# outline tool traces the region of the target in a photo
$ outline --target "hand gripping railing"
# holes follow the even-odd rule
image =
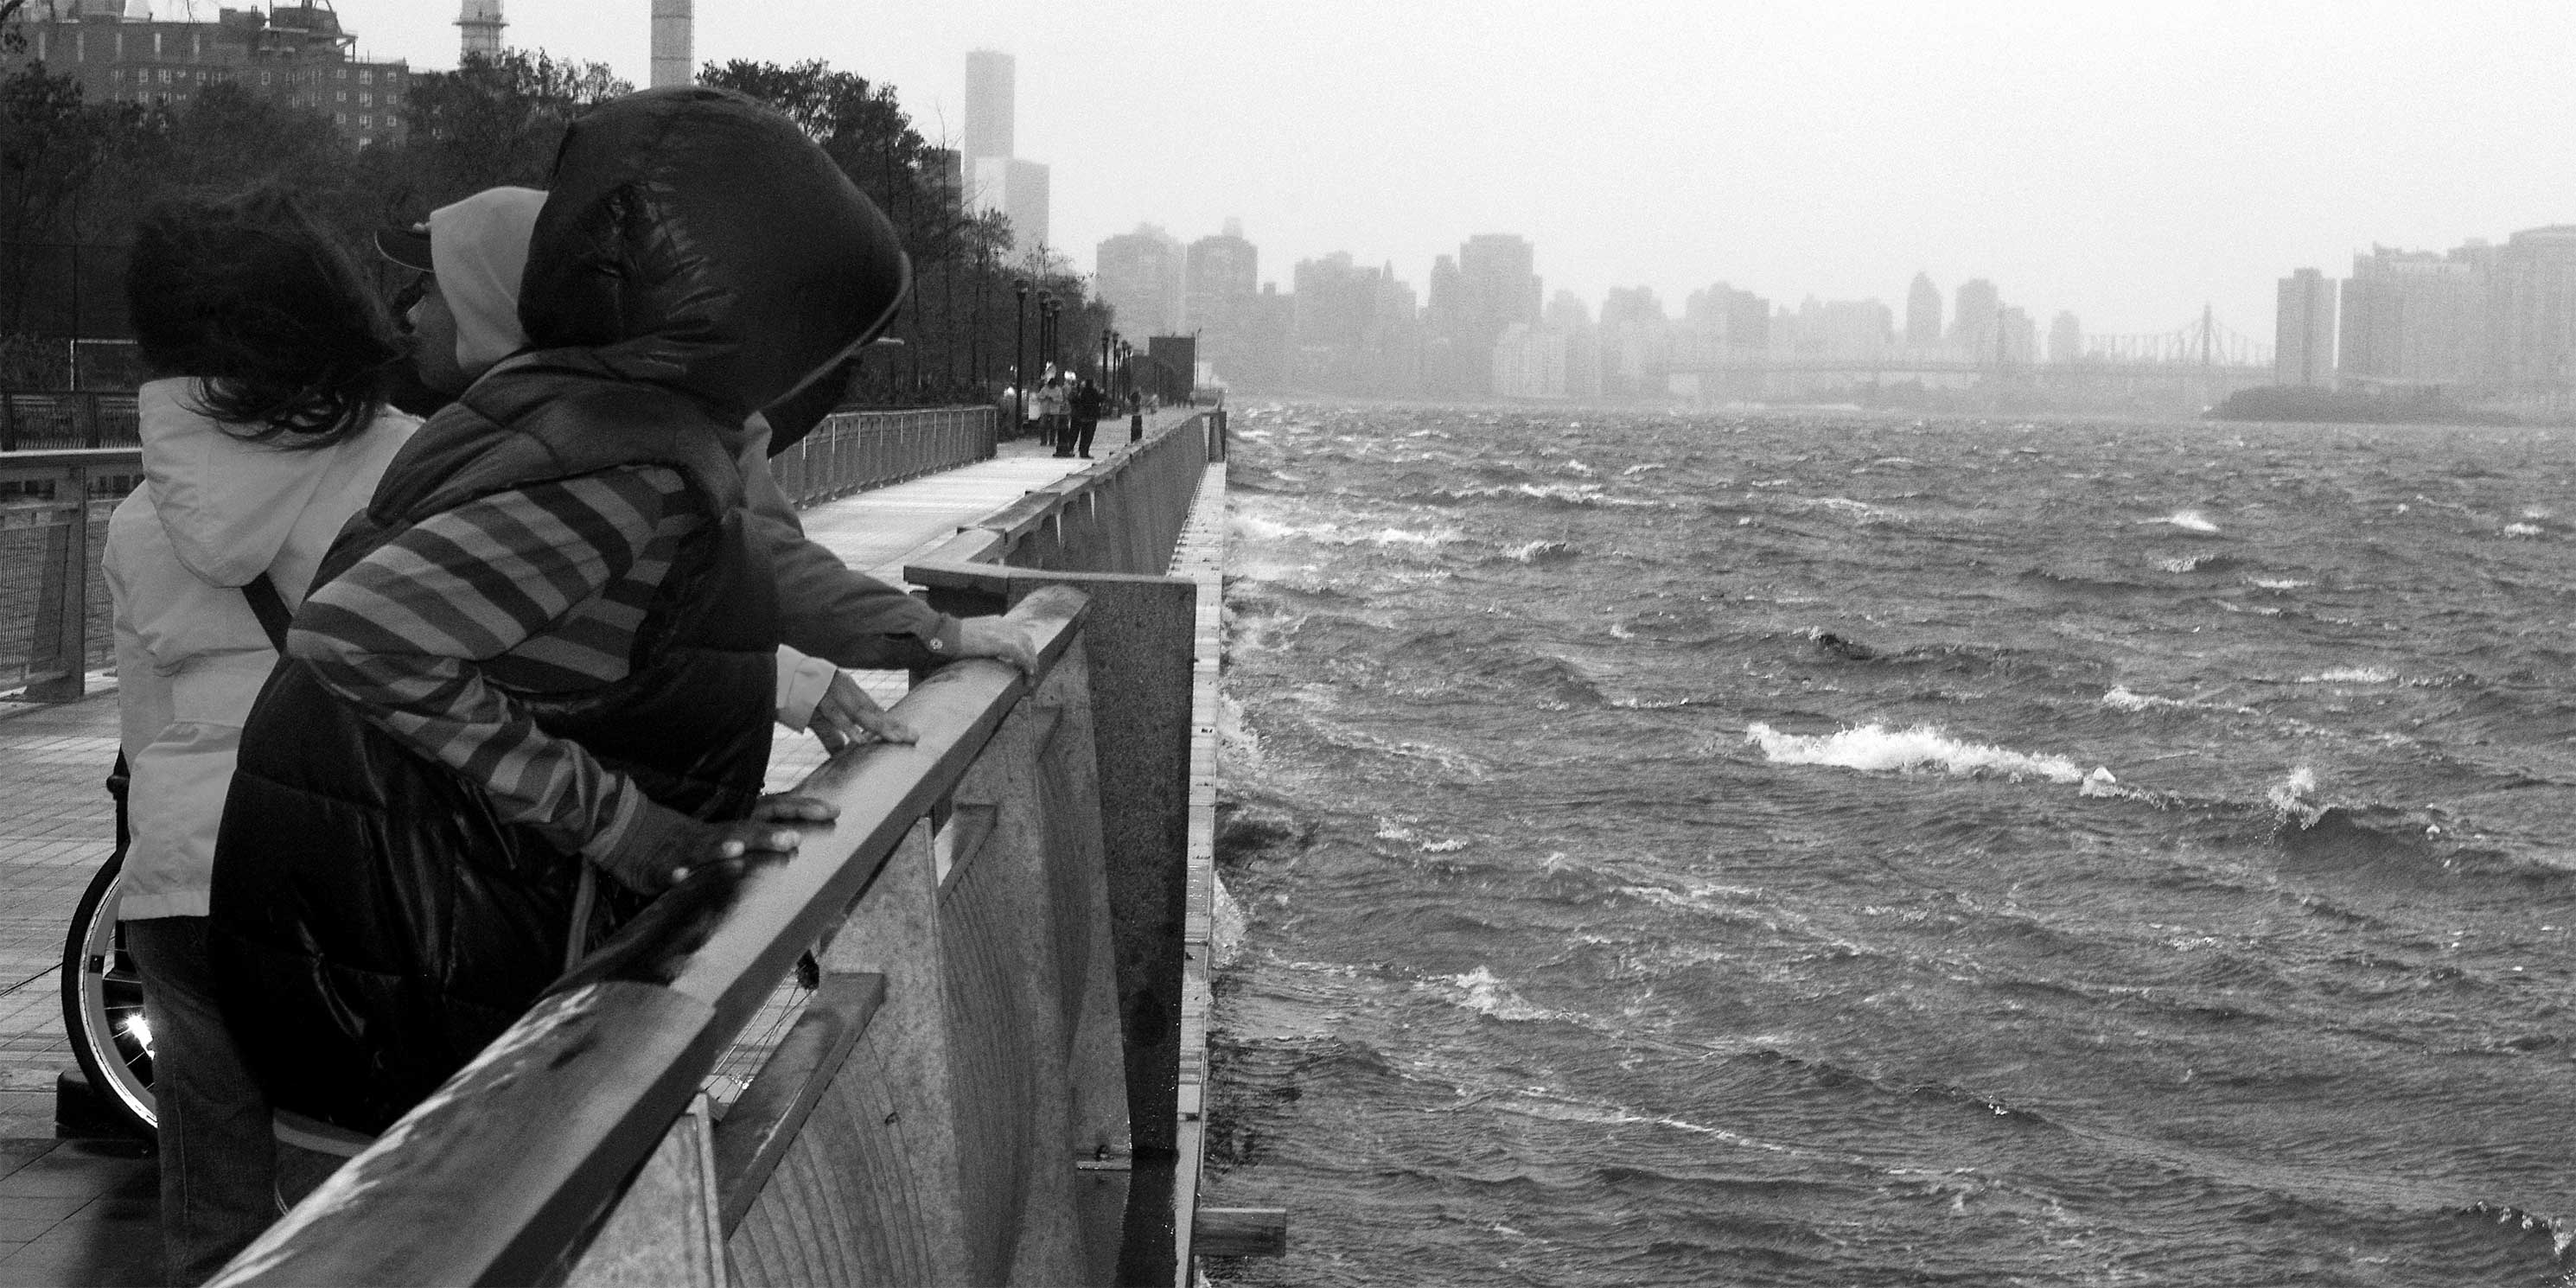
[[[1042,664],[1033,678],[993,661],[961,661],[926,677],[893,710],[921,735],[914,746],[874,744],[836,756],[799,788],[839,806],[835,823],[808,826],[797,857],[730,878],[710,870],[666,895],[482,1053],[229,1265],[219,1284],[724,1283],[731,1271],[747,1282],[966,1283],[1106,1281],[1116,1264],[1126,1173],[1080,1165],[1125,1156],[1128,1128],[1107,909],[1081,593],[1061,586],[1030,595],[1011,616],[1034,636]],[[824,976],[806,1015],[719,1124],[710,1125],[699,1082],[778,980],[812,949]]]

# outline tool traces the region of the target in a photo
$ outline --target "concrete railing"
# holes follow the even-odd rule
[[[712,870],[657,901],[452,1079],[234,1261],[217,1283],[1172,1283],[1184,1274],[1174,1222],[1190,1209],[1175,1144],[1189,886],[1196,582],[1130,570],[1165,560],[1223,438],[1220,419],[1186,420],[969,530],[910,574],[959,607],[1008,610],[1035,638],[1042,665],[1032,678],[992,661],[963,661],[927,675],[893,708],[921,740],[843,751],[800,786],[840,807],[835,823],[809,827],[797,858],[723,883]],[[719,1113],[700,1089],[725,1046],[807,953],[820,969],[806,1011],[740,1096]],[[1015,553],[1058,566],[1012,566]]]
[[[864,489],[884,486],[995,456],[995,412],[986,406],[905,411],[834,413],[803,438],[771,458],[771,466],[789,500],[799,506],[815,504]]]
[[[130,490],[142,470],[139,447],[0,453],[0,687],[25,684],[24,698],[39,701],[68,701],[82,697],[85,671],[108,664],[114,652],[108,624],[108,596],[98,565],[104,549],[107,511]]]

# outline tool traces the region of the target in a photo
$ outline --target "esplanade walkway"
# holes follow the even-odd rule
[[[66,927],[113,839],[113,810],[101,782],[115,755],[118,716],[114,676],[92,671],[80,700],[60,703],[0,702],[0,1285],[161,1283],[156,1167],[141,1143],[114,1134],[57,1135],[57,1076],[75,1067],[62,1019],[60,974]],[[808,533],[852,566],[902,585],[907,562],[949,541],[964,527],[1076,472],[1104,462],[1129,445],[1124,418],[1104,421],[1095,451],[1104,461],[1056,458],[1026,439],[1001,444],[995,457],[807,507],[802,517]],[[771,790],[793,785],[827,759],[811,736],[780,730],[771,763]],[[887,706],[903,694],[907,678],[901,672],[861,673],[861,682]],[[1177,408],[1149,416],[1148,437],[1194,413]]]

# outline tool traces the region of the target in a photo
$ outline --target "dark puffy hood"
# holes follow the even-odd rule
[[[589,360],[611,374],[683,390],[736,418],[782,401],[828,367],[835,369],[890,318],[909,283],[909,266],[893,226],[819,148],[782,117],[738,94],[701,87],[669,87],[632,94],[594,108],[572,124],[558,154],[522,281],[520,315],[532,345],[540,349],[590,349]]]

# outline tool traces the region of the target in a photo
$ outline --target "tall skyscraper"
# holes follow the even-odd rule
[[[1908,348],[1919,350],[1938,349],[1942,339],[1943,305],[1941,294],[1926,272],[1918,272],[1909,289],[1905,329],[1905,343]]]
[[[2289,386],[2324,386],[2333,384],[2337,366],[2336,355],[2337,283],[2314,268],[2302,268],[2277,282],[2274,382]]]
[[[460,17],[457,23],[461,30],[461,58],[482,56],[487,58],[497,56],[503,49],[502,32],[506,24],[502,14],[502,0],[463,0]]]
[[[1049,244],[1050,173],[1044,164],[1015,158],[1015,60],[1012,55],[992,50],[975,50],[967,58],[964,153],[972,203],[979,209],[1000,211],[1011,222],[1014,257],[1027,256]]]
[[[984,157],[1010,157],[1014,155],[1015,95],[1015,60],[1012,54],[991,50],[974,50],[967,55],[965,98],[965,127],[964,152],[970,164]]]
[[[650,85],[655,87],[692,84],[696,71],[693,61],[693,0],[651,0],[651,48]]]
[[[1184,256],[1180,243],[1159,227],[1141,223],[1135,231],[1106,238],[1096,248],[1095,288],[1099,297],[1114,308],[1114,326],[1124,334],[1140,340],[1155,335],[1176,335],[1182,332]]]

